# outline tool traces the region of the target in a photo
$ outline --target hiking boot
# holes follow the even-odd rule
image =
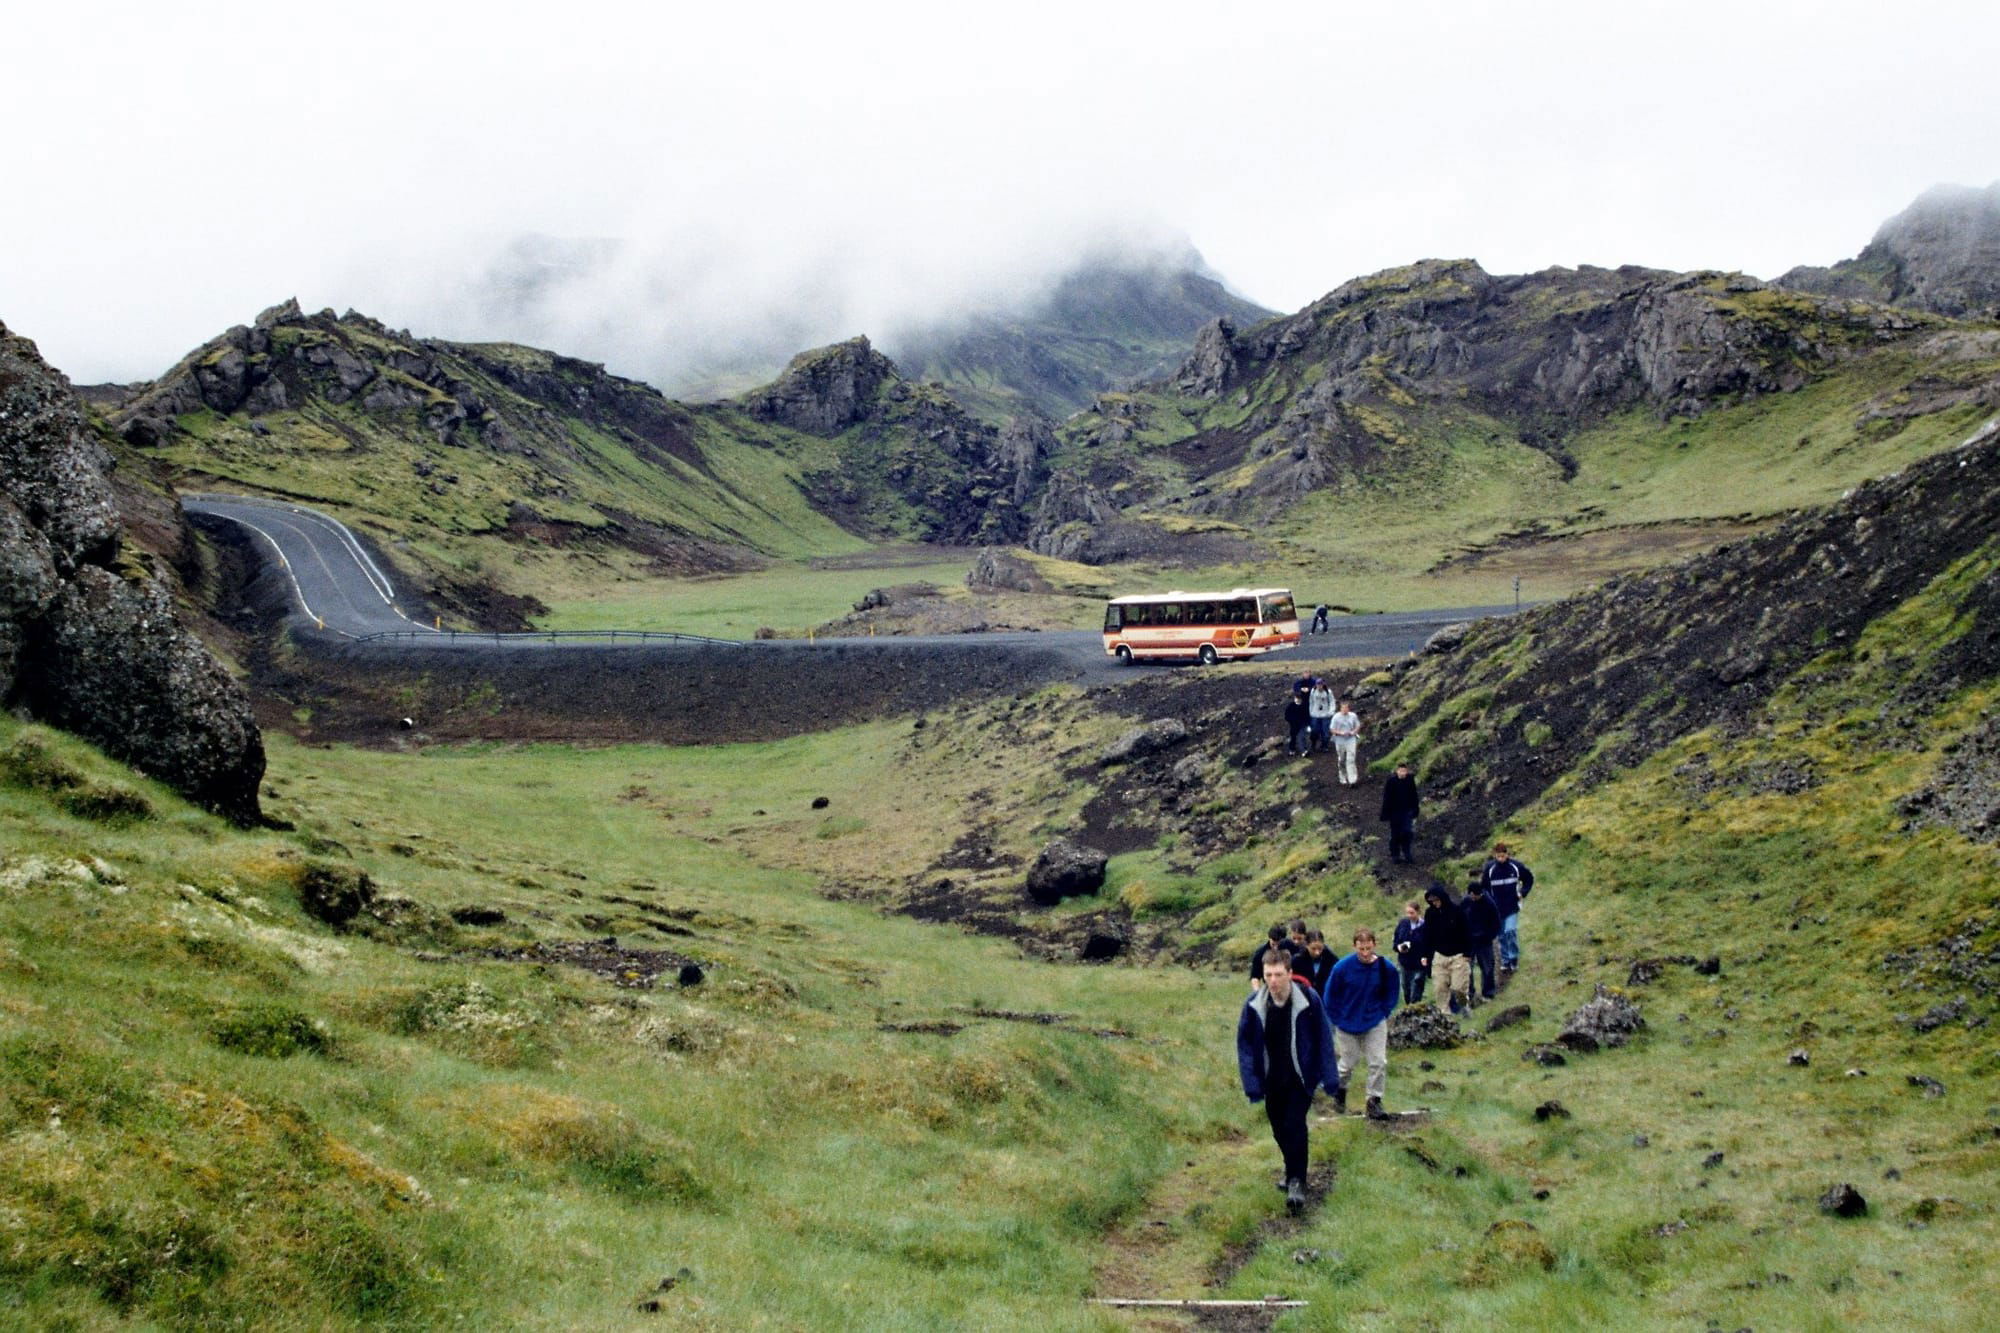
[[[1332,1099],[1335,1113],[1341,1115],[1346,1114],[1347,1109],[1346,1090],[1345,1086],[1337,1086],[1332,1093]]]
[[[1306,1195],[1303,1181],[1294,1178],[1287,1181],[1286,1189],[1286,1200],[1288,1211],[1295,1215],[1301,1212],[1306,1202]]]
[[[1372,1096],[1366,1100],[1365,1114],[1369,1120],[1387,1120],[1391,1118],[1383,1108],[1381,1098]]]

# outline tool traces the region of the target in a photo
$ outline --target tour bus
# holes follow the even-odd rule
[[[1300,643],[1300,627],[1291,591],[1282,588],[1238,589],[1226,592],[1173,592],[1112,598],[1107,605],[1103,633],[1106,653],[1126,663],[1142,658],[1190,658],[1208,665],[1227,658],[1247,658]]]

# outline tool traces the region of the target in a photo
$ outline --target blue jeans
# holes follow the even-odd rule
[[[1519,960],[1518,925],[1519,916],[1518,911],[1509,915],[1503,920],[1499,940],[1499,960],[1502,967],[1512,970],[1517,968]]]
[[[1324,751],[1331,746],[1330,717],[1315,717],[1310,720],[1310,731],[1315,748]]]

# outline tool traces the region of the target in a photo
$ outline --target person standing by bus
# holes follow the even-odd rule
[[[1324,603],[1320,603],[1315,608],[1310,628],[1310,632],[1314,635],[1327,633],[1329,629],[1329,621],[1330,607]]]
[[[1330,727],[1336,704],[1335,696],[1331,688],[1323,679],[1315,677],[1308,693],[1309,717],[1313,747],[1315,751],[1324,752],[1331,748]]]
[[[1360,725],[1358,717],[1353,711],[1351,698],[1343,696],[1329,722],[1329,728],[1336,756],[1339,780],[1343,786],[1358,785],[1357,754]]]

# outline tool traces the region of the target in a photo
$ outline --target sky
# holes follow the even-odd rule
[[[1084,254],[1193,246],[1233,289],[1288,312],[1358,275],[1427,257],[1470,257],[1501,274],[1583,263],[1742,270],[1762,277],[1850,256],[1927,186],[2000,179],[2000,6],[1984,3],[1404,3],[1210,3],[818,4],[426,3],[202,7],[82,2],[16,8],[0,46],[0,86],[12,114],[0,147],[0,319],[79,383],[153,378],[205,339],[292,295],[307,308],[354,308],[425,336],[539,339],[671,388],[749,347],[803,347],[1023,298]],[[495,267],[528,250],[597,256],[530,315],[496,297]]]

